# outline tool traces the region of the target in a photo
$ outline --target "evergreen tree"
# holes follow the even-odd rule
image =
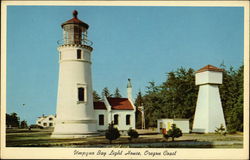
[[[185,70],[184,68],[180,68],[176,70],[176,71],[168,73],[167,79],[161,86],[161,94],[164,98],[164,104],[163,102],[164,107],[163,112],[168,118],[187,118],[193,120],[195,109],[198,91],[198,87],[196,86],[195,85],[195,74],[194,70],[190,68],[191,69]]]
[[[145,101],[144,103],[146,115],[146,122],[149,126],[156,127],[156,120],[160,118],[188,118],[192,120],[194,115],[197,97],[198,92],[198,88],[195,84],[194,70],[190,68],[191,69],[185,70],[184,68],[181,68],[167,74],[167,78],[165,82],[158,86],[156,86],[154,82],[150,82],[146,92],[145,96],[143,97]]]
[[[10,114],[6,114],[6,126],[17,127],[21,126],[20,125],[20,118],[16,115],[18,114],[14,112],[12,113],[9,115]]]
[[[93,101],[96,102],[100,101],[101,99],[101,98],[98,93],[94,90],[93,93]]]
[[[121,98],[122,97],[118,88],[116,88],[114,94],[113,98],[114,97],[117,98]]]
[[[143,97],[144,103],[145,114],[146,128],[149,127],[156,127],[157,119],[162,117],[162,106],[163,98],[160,94],[160,90],[159,86],[157,86],[156,87],[155,82],[149,82],[149,86],[145,87],[147,88],[145,96]]]
[[[138,109],[138,107],[142,106],[143,104],[143,97],[141,91],[139,91],[135,100],[136,112],[135,114],[136,118],[135,116],[136,120],[136,128],[141,128],[142,124],[140,123],[142,123],[141,118],[141,113]]]
[[[111,95],[108,88],[106,86],[102,91],[102,96],[111,97],[113,96]]]
[[[223,69],[224,69],[223,76],[223,83],[220,87],[220,92],[223,109],[226,122],[227,129],[230,134],[230,132],[232,133],[238,131],[243,131],[243,74],[244,76],[243,69],[243,64],[238,70],[234,70],[231,66],[229,70],[226,70],[226,66],[224,64]]]
[[[28,128],[28,126],[27,121],[23,120],[22,122],[21,120],[20,127],[23,128]]]
[[[114,127],[114,125],[112,121],[110,125],[109,123],[109,126],[105,133],[105,136],[107,140],[108,138],[110,145],[112,142],[112,140],[115,140],[120,137],[120,134],[118,129]]]

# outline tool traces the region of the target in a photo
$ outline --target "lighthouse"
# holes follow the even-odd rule
[[[96,126],[96,122],[93,104],[92,86],[91,63],[91,53],[93,49],[91,46],[91,42],[87,39],[87,32],[89,25],[82,21],[78,19],[78,13],[75,9],[73,12],[73,18],[65,22],[61,25],[63,32],[63,39],[58,47],[59,57],[59,71],[58,90],[57,101],[56,118],[56,122],[52,137],[57,138],[62,138],[73,137],[71,138],[84,137],[89,136],[97,133]]]
[[[223,74],[222,76],[223,69],[218,68],[211,65],[208,65],[195,72],[195,82],[199,87],[198,99],[197,101],[196,108],[193,125],[193,132],[208,133],[213,133],[218,128],[222,125],[226,127],[220,96],[219,89],[218,85],[222,84]]]

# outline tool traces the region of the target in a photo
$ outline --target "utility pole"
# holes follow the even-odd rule
[[[145,129],[145,121],[144,110],[143,103],[142,105],[138,107],[138,109],[141,113],[141,117],[142,129]]]

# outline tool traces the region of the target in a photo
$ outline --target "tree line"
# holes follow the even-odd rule
[[[104,87],[106,88],[103,88],[102,92],[102,96],[106,95],[104,96],[108,97],[121,98],[122,96],[120,93],[120,91],[117,87],[115,90],[113,94],[111,94],[108,88],[109,87]],[[104,97],[101,97],[94,89],[93,94],[93,101],[95,102],[99,101]]]
[[[14,112],[10,114],[6,113],[6,127],[13,128],[28,128],[28,126],[27,121],[23,120],[24,121],[20,121],[20,117],[17,115],[18,114]]]
[[[159,85],[152,81],[146,86],[146,90],[144,95],[139,91],[136,98],[135,103],[136,107],[144,105],[145,115],[146,127],[156,127],[157,123],[157,119],[164,118],[185,118],[190,119],[190,127],[192,127],[195,111],[196,104],[198,93],[199,86],[195,86],[195,72],[192,68],[186,69],[182,67],[174,71],[167,73],[166,80]],[[230,132],[243,131],[243,69],[243,65],[236,69],[231,66],[228,70],[223,63],[220,67],[224,69],[223,74],[223,84],[219,86],[219,88],[227,129]],[[141,115],[137,108],[136,115],[136,124],[137,128],[141,128]]]
[[[199,86],[195,86],[195,72],[193,68],[186,69],[182,67],[174,71],[167,73],[165,81],[158,85],[153,81],[149,82],[144,95],[139,91],[135,100],[135,106],[137,107],[136,114],[136,128],[141,128],[141,114],[138,109],[138,106],[144,106],[146,126],[146,128],[151,127],[157,127],[157,119],[164,118],[185,118],[190,120],[190,127],[192,127],[194,117],[197,98]],[[223,84],[219,86],[220,95],[225,119],[228,132],[243,131],[243,74],[244,67],[243,65],[236,69],[231,66],[228,70],[225,65],[221,64],[220,68],[224,69],[223,74]],[[16,127],[21,128],[25,128],[28,126],[26,121],[24,120],[20,122],[20,119],[15,112],[10,114],[6,114],[6,126]],[[117,87],[112,95],[109,90],[106,86],[102,91],[102,95],[104,95],[107,97],[113,97],[120,98],[122,97],[118,88]],[[103,98],[95,91],[93,91],[93,98],[95,102],[99,101]]]

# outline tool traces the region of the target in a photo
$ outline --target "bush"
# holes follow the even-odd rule
[[[128,133],[129,137],[130,135],[129,141],[130,141],[134,138],[138,138],[139,136],[138,132],[135,130],[131,128],[130,128],[127,133]]]
[[[33,124],[28,127],[30,128],[36,128],[43,129],[43,127],[36,124]]]
[[[110,125],[109,123],[109,126],[107,130],[105,132],[105,136],[107,140],[108,138],[110,145],[112,142],[112,140],[115,140],[120,137],[120,134],[118,129],[114,127],[114,125],[112,121]]]
[[[28,126],[27,121],[23,120],[22,122],[21,120],[20,128],[28,128]]]
[[[167,134],[163,134],[163,136],[168,142],[168,140],[170,136]]]
[[[168,141],[168,137],[169,139],[171,136],[173,142],[175,137],[176,138],[177,138],[182,136],[182,132],[178,127],[177,129],[176,124],[172,124],[171,129],[170,129],[166,132],[168,133],[164,135],[164,139],[165,137]]]
[[[221,126],[218,128],[216,127],[215,133],[220,134],[225,136],[227,133],[225,128],[222,123]]]

